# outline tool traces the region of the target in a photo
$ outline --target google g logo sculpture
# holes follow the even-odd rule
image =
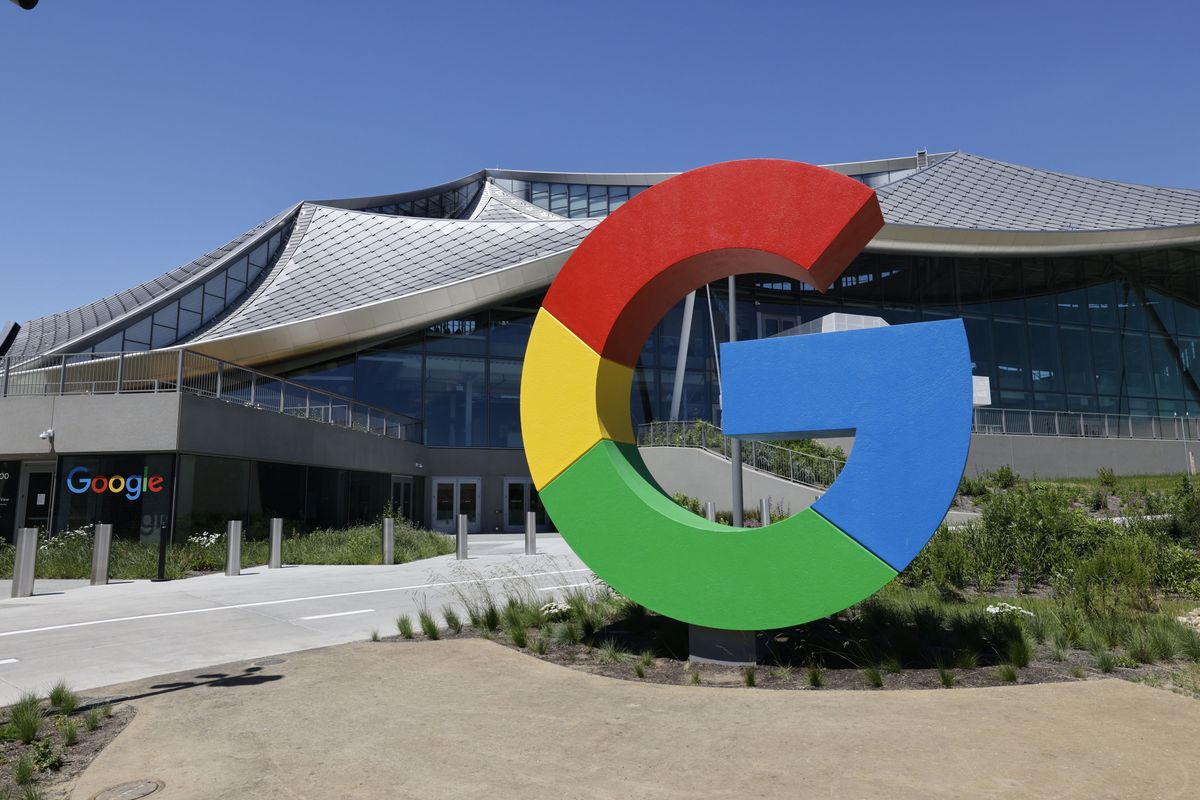
[[[874,191],[848,177],[810,165],[775,159],[721,163],[679,175],[641,193],[597,226],[569,259],[550,288],[534,325],[524,362],[521,395],[522,430],[533,481],[563,537],[590,568],[621,593],[664,615],[706,627],[740,630],[781,628],[827,616],[872,595],[911,561],[936,529],[953,498],[968,452],[972,402],[971,367],[965,331],[959,319],[848,332],[722,344],[720,356],[725,434],[750,438],[788,438],[854,431],[855,445],[840,477],[811,508],[761,528],[732,528],[709,522],[676,505],[653,481],[637,451],[630,413],[632,370],[653,327],[685,293],[733,273],[772,273],[799,279],[824,292],[884,224]]]

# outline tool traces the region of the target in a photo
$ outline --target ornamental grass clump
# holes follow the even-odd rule
[[[505,633],[516,647],[523,649],[528,645],[528,632],[526,628],[520,624],[515,625],[510,625],[505,628]]]
[[[423,634],[430,640],[436,640],[440,639],[440,631],[438,626],[431,613],[426,609],[422,609],[418,613],[419,624]]]
[[[751,688],[755,687],[757,684],[757,673],[755,667],[748,667],[743,670],[743,682],[746,687]]]
[[[399,634],[405,639],[413,639],[415,634],[412,619],[406,614],[398,616],[396,623]]]
[[[618,645],[614,639],[606,639],[597,646],[596,651],[596,660],[601,663],[606,663],[615,664],[624,663],[630,659],[630,654]]]
[[[64,745],[68,747],[72,746],[77,742],[79,729],[78,721],[65,716],[60,716],[54,721]]]
[[[59,680],[51,689],[48,696],[51,705],[63,714],[69,714],[77,707],[79,699],[77,694],[71,690],[65,680]]]
[[[87,711],[83,717],[83,721],[85,729],[90,732],[96,730],[101,725],[101,715],[98,709],[93,708]]]
[[[821,688],[825,685],[825,681],[823,669],[819,665],[813,664],[809,664],[806,668],[806,677],[808,685],[812,688]]]
[[[1011,664],[1002,664],[997,667],[996,672],[997,678],[1003,682],[1010,683],[1015,683],[1018,679],[1018,675],[1016,667]]]
[[[863,669],[863,675],[864,679],[868,685],[874,688],[881,688],[884,682],[881,670],[878,667],[870,666]]]
[[[10,724],[17,739],[24,744],[29,744],[38,736],[43,720],[43,716],[38,695],[26,691],[10,709]]]
[[[460,634],[463,627],[463,622],[461,618],[452,606],[445,606],[442,610],[443,617],[449,630],[456,634]]]

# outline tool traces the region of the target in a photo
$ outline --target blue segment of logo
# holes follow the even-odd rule
[[[783,337],[721,344],[721,366],[724,433],[744,439],[797,438],[854,433],[854,443],[844,471],[812,508],[898,572],[916,556],[940,524],[956,493],[969,450],[972,409],[971,361],[963,321],[954,319],[837,333]]]

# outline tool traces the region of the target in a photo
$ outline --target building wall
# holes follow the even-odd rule
[[[1200,443],[1159,440],[1110,439],[1020,435],[973,435],[966,471],[968,475],[993,470],[1006,463],[1024,477],[1093,477],[1100,468],[1110,468],[1120,475],[1143,475],[1181,473],[1189,470],[1189,455],[1200,463]]]
[[[31,457],[41,455],[52,458],[62,451],[82,453],[116,451],[139,452],[171,451],[177,447],[176,428],[179,415],[179,396],[173,393],[147,393],[114,395],[70,395],[58,397],[7,397],[0,400],[0,453]],[[48,429],[54,429],[54,441],[39,439],[39,434]]]
[[[729,510],[732,506],[732,487],[729,461],[699,448],[677,447],[642,447],[639,451],[649,470],[661,487],[669,494],[682,493],[701,500],[714,502],[718,510]],[[773,506],[782,505],[784,513],[794,514],[808,507],[820,496],[820,492],[756,470],[745,469],[743,473],[743,487],[744,509],[756,508],[761,498],[770,498]]]

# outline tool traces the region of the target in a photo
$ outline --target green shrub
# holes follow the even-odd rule
[[[994,473],[992,477],[993,483],[999,488],[1007,490],[1015,487],[1019,480],[1019,475],[1012,469],[1010,465],[1004,464],[999,467]]]
[[[1032,649],[1029,642],[1022,634],[1009,640],[1006,649],[1006,654],[1012,665],[1018,668],[1024,668],[1028,666],[1032,656]]]
[[[405,639],[413,639],[415,634],[412,620],[409,615],[405,614],[399,616],[396,621],[397,628],[400,635]]]
[[[28,744],[37,738],[43,720],[43,716],[38,695],[26,691],[10,709],[10,723],[17,738],[24,744]]]
[[[377,642],[381,641],[380,632],[376,629],[371,631],[370,637],[370,641]]]
[[[453,607],[449,606],[445,606],[442,610],[442,615],[446,622],[448,628],[455,634],[460,634],[463,627],[463,621]]]
[[[64,716],[61,716],[56,719],[56,726],[62,739],[64,746],[70,747],[74,745],[78,738],[78,733],[79,727],[77,721]]]
[[[32,780],[36,770],[31,756],[27,754],[20,757],[13,766],[13,779],[16,784],[20,786],[28,785]]]
[[[101,718],[99,710],[94,708],[87,711],[83,718],[85,729],[90,732],[95,730],[100,726]]]
[[[538,655],[545,655],[548,651],[548,647],[546,639],[540,636],[529,640],[529,647],[530,651]]]
[[[600,643],[596,650],[596,659],[601,663],[623,663],[629,660],[630,654],[622,648],[612,639],[607,639]]]
[[[579,644],[581,638],[581,634],[578,625],[573,621],[561,623],[556,625],[553,630],[554,639],[559,645],[571,646]]]
[[[64,714],[69,714],[77,707],[79,698],[77,694],[71,690],[65,680],[59,680],[51,689],[48,696],[51,705]]]
[[[963,496],[974,497],[985,495],[988,490],[986,476],[969,476],[965,475],[961,478],[958,490],[958,494]]]
[[[511,624],[505,627],[505,632],[516,647],[523,649],[528,645],[528,631],[522,624]]]
[[[1018,675],[1016,667],[1011,664],[1002,664],[997,667],[996,672],[997,678],[1003,682],[1014,683],[1018,680]]]
[[[863,669],[863,675],[864,679],[869,686],[880,689],[883,685],[883,676],[881,671],[878,667],[870,666]]]
[[[1117,665],[1117,659],[1112,652],[1105,650],[1095,654],[1096,666],[1104,673],[1111,673]]]
[[[951,688],[957,683],[957,678],[952,671],[941,664],[936,665],[941,685],[945,688]]]
[[[423,634],[430,640],[436,640],[440,639],[440,631],[436,622],[433,617],[427,609],[421,609],[418,613],[419,624]]]
[[[1155,543],[1147,533],[1133,531],[1111,536],[1104,541],[1089,555],[1080,560],[1067,581],[1067,585],[1076,602],[1091,615],[1096,616],[1120,606],[1148,610],[1153,607],[1155,593],[1153,580],[1158,551]]]
[[[1104,467],[1097,469],[1097,479],[1100,486],[1108,495],[1112,495],[1116,494],[1118,486],[1117,478],[1115,473],[1111,468]]]
[[[815,664],[811,664],[806,667],[806,676],[808,685],[812,688],[822,688],[825,684],[824,673],[822,668]]]

